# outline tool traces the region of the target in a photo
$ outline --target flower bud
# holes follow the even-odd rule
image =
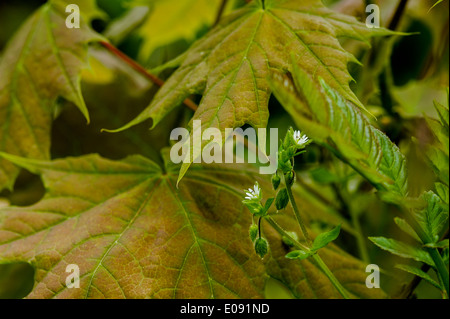
[[[262,258],[267,254],[268,250],[268,243],[266,239],[262,238],[257,238],[255,244],[255,252]]]
[[[289,202],[289,198],[288,193],[286,188],[282,188],[278,193],[276,198],[275,203],[277,210],[281,210],[285,208]]]
[[[294,242],[289,238],[286,236],[282,236],[282,240],[284,244],[290,247],[292,247],[294,246]],[[288,233],[293,239],[298,240],[298,236],[297,233],[293,232],[288,232]]]
[[[272,183],[274,190],[276,190],[280,184],[281,180],[281,179],[276,172],[273,176],[272,174]]]
[[[295,175],[294,171],[291,170],[285,174],[285,176],[286,184],[290,186],[293,185],[294,181],[294,177]]]
[[[255,241],[258,234],[258,226],[256,224],[252,224],[249,229],[249,233],[251,241],[253,242]]]

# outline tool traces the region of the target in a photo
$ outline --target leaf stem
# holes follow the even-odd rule
[[[355,237],[356,235],[357,244],[360,256],[363,261],[370,264],[370,260],[367,248],[366,242],[366,238],[363,234],[361,224],[359,220],[359,216],[351,211],[351,216],[353,227],[354,227],[356,232]]]
[[[441,279],[448,297],[449,295],[449,273],[441,256],[437,248],[429,248],[427,249],[430,255],[433,260],[436,267],[437,272]]]
[[[261,237],[261,223],[262,217],[259,217],[258,222],[258,233],[260,239]]]
[[[288,183],[285,176],[284,175],[284,180],[286,185],[287,193],[288,191],[288,196],[294,211],[295,216],[298,222],[304,236],[307,242],[308,246],[312,246],[312,241],[304,224],[303,220],[301,216],[293,195],[290,183]]]
[[[338,280],[323,261],[320,256],[317,253],[312,256],[322,270],[329,279],[334,286],[342,296],[345,299],[351,299],[348,293]]]
[[[333,285],[338,291],[344,299],[351,299],[348,293],[338,280],[326,265],[321,258],[317,253],[312,255],[314,259],[319,267],[324,273],[328,278]],[[288,238],[293,244],[297,248],[309,252],[310,248],[301,243],[296,240],[279,225],[272,217],[269,216],[264,219],[281,235]]]
[[[299,242],[295,239],[278,224],[272,217],[269,216],[264,219],[282,236],[284,236],[290,240],[297,249],[300,249],[306,251],[310,251],[309,247]]]
[[[124,53],[110,43],[105,41],[100,41],[101,45],[120,59],[126,63],[135,70],[155,84],[160,87],[164,84],[164,81],[160,79],[156,76],[150,73],[143,67]],[[183,103],[189,108],[194,111],[196,111],[198,107],[193,101],[189,99],[185,99]]]
[[[215,21],[212,27],[214,27],[219,23],[222,16],[226,7],[228,0],[222,0],[219,8],[217,14]]]

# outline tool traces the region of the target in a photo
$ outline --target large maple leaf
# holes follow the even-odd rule
[[[271,189],[270,181],[259,176],[256,168],[246,165],[219,165],[197,166],[190,171],[179,189],[175,187],[178,168],[166,158],[166,167],[162,169],[151,161],[140,156],[132,156],[120,161],[107,160],[94,155],[47,162],[25,159],[3,154],[7,158],[17,164],[42,176],[47,192],[41,201],[30,207],[7,207],[0,209],[0,263],[23,261],[30,263],[36,270],[34,289],[28,298],[259,298],[264,296],[265,281],[270,276],[283,282],[297,298],[339,298],[339,294],[326,277],[311,261],[294,262],[283,257],[288,251],[275,231],[265,224],[263,230],[270,242],[271,255],[262,261],[255,253],[247,231],[253,217],[241,203],[244,185],[252,185],[256,179],[264,189]],[[367,298],[385,296],[380,290],[366,289],[364,264],[332,245],[320,253],[336,276],[354,296]],[[80,288],[66,288],[66,267],[70,264],[77,264],[80,270]],[[287,215],[278,220],[287,229],[293,232],[294,221]]]
[[[153,127],[174,108],[181,104],[190,94],[203,94],[202,100],[192,120],[202,120],[202,132],[211,127],[219,128],[224,133],[225,128],[235,128],[248,124],[254,127],[266,127],[269,115],[268,103],[271,92],[268,81],[269,76],[274,73],[288,73],[293,71],[292,61],[303,68],[316,79],[322,77],[329,85],[346,99],[363,108],[361,103],[348,86],[352,79],[346,67],[349,61],[357,62],[353,55],[343,49],[338,40],[339,37],[347,37],[366,42],[373,35],[385,35],[393,33],[385,29],[370,29],[352,17],[336,13],[325,7],[320,0],[265,0],[257,0],[236,11],[196,43],[185,53],[180,66],[159,91],[149,106],[133,120],[121,128],[112,132],[121,131],[151,118]],[[183,176],[190,164],[186,162],[179,177]],[[192,158],[199,154],[198,149]]]
[[[0,62],[0,151],[6,152],[32,158],[49,159],[51,126],[55,111],[55,105],[58,97],[62,97],[78,106],[82,113],[89,119],[88,112],[81,93],[80,84],[80,72],[87,62],[87,43],[100,38],[88,26],[84,21],[79,29],[70,29],[66,27],[66,19],[68,15],[65,11],[66,0],[53,0],[44,5],[28,19],[9,43]],[[0,190],[6,187],[11,189],[19,171],[17,167],[0,158]],[[90,18],[99,15],[94,6],[88,1],[83,1],[83,17]]]

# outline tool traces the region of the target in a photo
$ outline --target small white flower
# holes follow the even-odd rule
[[[244,198],[249,200],[258,199],[260,196],[261,190],[257,182],[252,190],[250,187],[247,192],[246,190],[246,195],[248,195]]]
[[[301,147],[305,146],[306,143],[308,143],[309,139],[304,133],[303,136],[299,130],[295,131],[294,132],[293,137],[297,145],[297,146]]]

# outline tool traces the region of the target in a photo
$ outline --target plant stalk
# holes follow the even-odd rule
[[[228,0],[222,0],[216,16],[215,23],[214,21],[213,27],[215,27],[219,23],[222,16],[225,10]]]
[[[287,232],[271,217],[266,217],[265,219],[281,236],[285,236],[287,238],[292,242],[295,247],[295,248],[306,251],[310,251],[309,247],[299,242],[295,239]]]
[[[322,270],[329,279],[334,286],[342,296],[345,299],[351,299],[348,293],[338,280],[323,261],[320,256],[317,253],[312,256]]]
[[[291,205],[293,208],[295,216],[298,222],[304,236],[307,242],[308,246],[312,246],[312,241],[305,226],[294,198],[291,187],[292,187],[287,181],[285,176],[284,175],[284,179],[286,186],[286,187]]]
[[[360,256],[363,261],[370,264],[370,260],[369,255],[367,249],[365,238],[366,238],[363,234],[361,226],[358,215],[352,212],[351,211],[351,215],[352,223],[356,231],[356,236],[357,244]]]
[[[449,273],[441,256],[437,248],[429,248],[428,251],[435,264],[436,268],[438,274],[442,280],[447,296],[449,296]]]
[[[316,252],[313,256],[314,259],[320,268],[329,279],[330,281],[342,296],[345,299],[350,299],[350,297],[345,289],[334,275],[326,265],[321,258]],[[265,219],[280,235],[288,238],[294,244],[295,248],[300,249],[306,251],[310,251],[310,249],[296,240],[288,233],[271,217],[266,217]]]
[[[344,299],[351,299],[348,293],[338,280],[326,265],[321,258],[317,253],[311,255],[320,268],[328,278],[333,285],[338,291]],[[312,245],[312,241],[302,219],[297,205],[294,198],[291,187],[292,187],[286,180],[285,175],[284,178],[289,198],[292,208],[293,206],[294,213],[301,229],[309,247],[313,246]],[[288,238],[292,240],[291,236],[287,236]],[[308,247],[307,250],[311,250]],[[295,243],[295,241],[292,242]]]

